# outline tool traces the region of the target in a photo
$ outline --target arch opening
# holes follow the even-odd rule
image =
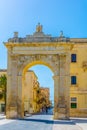
[[[49,114],[50,114],[54,113],[52,112],[54,104],[54,88],[53,73],[54,75],[52,67],[48,64],[44,62],[39,61],[35,61],[33,62],[28,64],[24,67],[22,75],[22,87],[23,97],[22,101],[23,99],[24,108],[24,112],[31,113],[29,114],[34,113],[41,112],[41,111],[46,113],[46,109],[49,110]],[[38,91],[39,93],[39,94],[37,93]],[[49,108],[51,109],[48,109]]]

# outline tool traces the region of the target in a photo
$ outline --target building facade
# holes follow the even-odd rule
[[[24,111],[27,111],[29,113],[34,113],[39,111],[39,109],[38,105],[36,101],[38,99],[38,95],[37,91],[40,89],[39,82],[36,80],[38,79],[36,75],[32,70],[28,70],[25,74],[24,85]]]
[[[83,117],[87,117],[87,39],[73,39],[73,43],[74,43],[73,47],[71,51],[71,58],[70,71],[71,79],[70,94],[70,115],[73,116]]]
[[[46,35],[44,34],[42,29],[42,25],[38,24],[36,27],[36,32],[32,35],[28,35],[24,38],[19,37],[17,32],[14,33],[14,37],[9,39],[8,40],[8,41],[4,43],[8,50],[8,74],[7,72],[8,78],[8,82],[7,87],[8,91],[7,100],[7,118],[23,118],[23,110],[24,112],[23,104],[24,100],[22,94],[23,96],[23,92],[24,88],[22,82],[23,77],[26,70],[32,66],[38,64],[42,64],[47,66],[52,70],[54,74],[53,78],[54,82],[54,119],[69,119],[70,115],[73,116],[79,116],[83,117],[83,116],[87,117],[87,79],[86,81],[87,75],[87,39],[71,38],[65,37],[62,31],[58,37],[53,37],[50,35]],[[14,91],[13,87],[14,88],[17,88],[13,95],[10,93]],[[12,99],[15,99],[13,104]]]

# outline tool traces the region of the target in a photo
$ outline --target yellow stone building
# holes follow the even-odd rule
[[[0,77],[3,75],[7,75],[7,69],[0,69]]]
[[[87,117],[87,40],[85,39],[73,39],[73,44],[74,42],[73,49],[71,51],[71,58],[70,71],[71,79],[70,94],[70,115],[73,116],[83,117]]]
[[[49,99],[50,99],[50,93],[49,88],[44,87],[40,87],[40,92],[42,96],[42,98],[46,99],[42,102],[41,107],[48,106],[46,107],[50,107],[51,103]]]
[[[34,113],[39,111],[39,109],[38,105],[36,101],[38,98],[38,93],[37,93],[39,89],[40,85],[39,87],[39,82],[37,81],[38,77],[36,75],[32,70],[28,70],[25,75],[24,84],[24,111],[27,111],[29,113]]]

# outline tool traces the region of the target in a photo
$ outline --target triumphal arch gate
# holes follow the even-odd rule
[[[8,118],[23,118],[24,116],[24,96],[23,92],[24,88],[23,83],[23,79],[24,75],[28,68],[29,68],[34,65],[39,64],[41,64],[47,66],[52,70],[54,74],[53,78],[54,82],[54,119],[68,119],[69,117],[69,109],[70,103],[69,99],[70,83],[70,55],[71,43],[69,42],[69,38],[67,38],[63,36],[63,32],[61,32],[59,37],[53,37],[50,35],[46,35],[44,34],[42,29],[42,25],[38,24],[36,27],[36,30],[34,34],[32,35],[28,35],[24,38],[20,38],[18,35],[18,32],[15,32],[13,38],[8,39],[8,40],[9,41],[4,43],[8,50],[8,59],[7,78],[7,97],[6,116]]]

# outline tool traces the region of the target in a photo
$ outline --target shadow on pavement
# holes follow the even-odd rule
[[[87,123],[87,118],[82,119],[84,118],[74,118],[70,120],[74,121],[72,122],[79,123]]]
[[[34,119],[31,118],[27,119],[19,119],[21,120],[34,122],[42,122],[48,124],[60,124],[71,125],[75,125],[75,122],[69,121],[60,120],[56,121],[52,120],[40,119]]]
[[[55,122],[51,120],[38,119],[34,119],[28,118],[30,119],[24,119],[22,120],[28,121],[37,122],[41,122],[49,124],[53,124]]]

